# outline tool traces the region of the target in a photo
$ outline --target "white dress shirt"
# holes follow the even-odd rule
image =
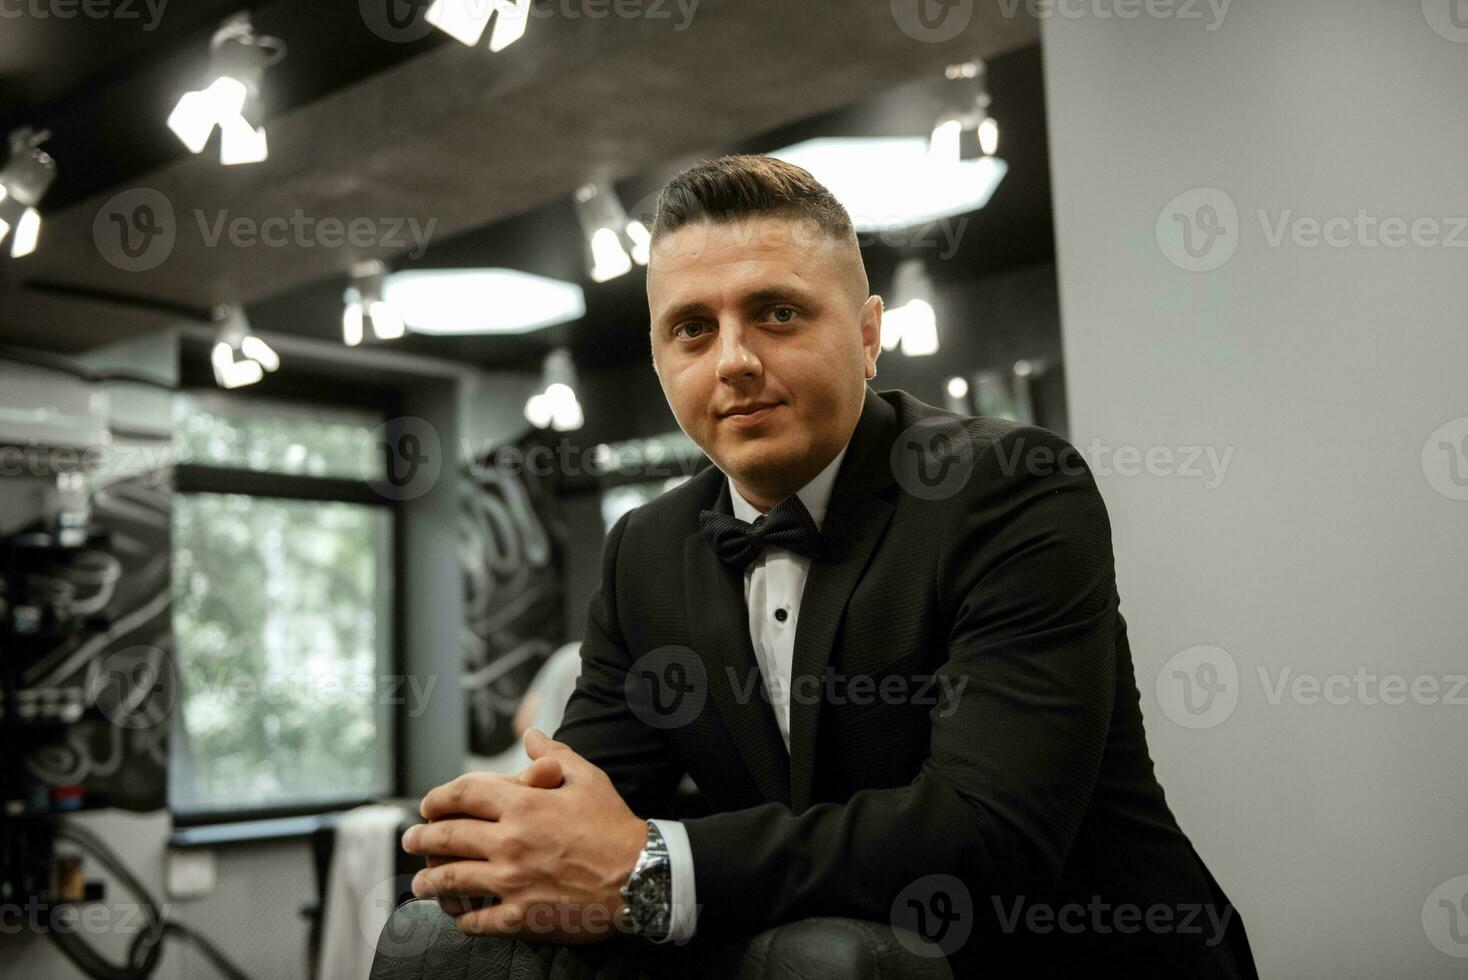
[[[789,752],[789,696],[795,637],[803,591],[811,560],[777,546],[766,546],[743,573],[750,639],[783,742]],[[697,908],[692,854],[685,827],[678,821],[654,820],[669,849],[671,869],[672,927],[667,941],[685,942],[695,934]],[[818,527],[822,527],[837,473],[849,446],[849,441],[832,461],[796,494]],[[729,487],[733,516],[750,524],[763,512],[743,498],[730,479]]]

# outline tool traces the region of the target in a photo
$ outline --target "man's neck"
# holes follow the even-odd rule
[[[781,500],[797,492],[808,480],[792,486],[787,490],[759,490],[731,480],[735,490],[750,504],[763,513],[769,511]]]
[[[822,458],[818,465],[811,465],[808,460],[803,460],[800,473],[788,474],[777,484],[767,484],[759,486],[753,486],[730,477],[731,486],[750,504],[762,512],[767,512],[782,500],[797,493],[819,475],[841,450],[840,445]]]

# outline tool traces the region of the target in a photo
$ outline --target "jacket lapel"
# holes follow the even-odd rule
[[[835,636],[849,600],[893,514],[894,503],[879,491],[895,482],[890,462],[890,449],[895,437],[896,411],[869,387],[849,451],[836,477],[823,526],[823,536],[832,550],[830,560],[811,563],[801,599],[794,646],[791,691],[824,691],[824,675],[830,662]],[[821,697],[792,697],[790,705],[790,806],[798,814],[811,804]]]
[[[720,560],[697,530],[684,541],[684,573],[687,586],[687,610],[690,638],[705,667],[710,699],[720,712],[744,762],[766,800],[790,805],[790,763],[771,707],[765,695],[763,681],[751,643],[742,572]],[[712,508],[732,515],[727,478],[721,478],[719,498]]]

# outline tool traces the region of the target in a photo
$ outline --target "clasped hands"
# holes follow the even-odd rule
[[[436,898],[464,934],[511,936],[567,944],[596,943],[625,928],[620,891],[647,839],[647,822],[632,813],[604,772],[564,744],[530,728],[524,743],[532,764],[516,775],[469,772],[428,792],[419,809],[427,823],[408,828],[401,842],[406,852],[427,857],[427,867],[413,878],[412,891],[419,898]]]

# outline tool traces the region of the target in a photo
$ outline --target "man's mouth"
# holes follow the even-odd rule
[[[737,427],[744,428],[761,424],[773,415],[778,409],[782,407],[782,403],[753,403],[736,407],[732,410],[723,414],[722,419]]]

